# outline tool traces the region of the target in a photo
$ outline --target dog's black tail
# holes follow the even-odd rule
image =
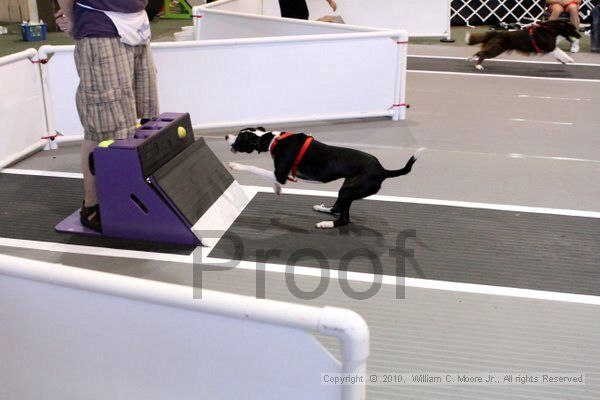
[[[487,41],[491,38],[497,34],[497,32],[493,31],[489,31],[485,32],[467,32],[465,38],[465,42],[469,45],[473,45],[486,42]]]
[[[420,148],[415,153],[408,161],[405,166],[401,169],[395,170],[385,170],[385,178],[391,178],[406,175],[411,172],[412,167],[417,160],[418,157],[420,152],[421,152],[426,149],[424,148]]]

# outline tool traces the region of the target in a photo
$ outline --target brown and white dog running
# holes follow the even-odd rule
[[[533,25],[525,29],[514,31],[493,31],[474,33],[467,33],[465,40],[468,45],[482,44],[481,50],[468,59],[468,61],[477,61],[475,67],[479,70],[483,70],[482,62],[486,59],[493,58],[505,52],[514,50],[528,55],[533,54],[543,54],[550,53],[559,61],[564,64],[575,62],[566,53],[556,46],[557,41],[557,37],[562,36],[571,43],[573,38],[579,38],[581,37],[574,25],[565,20],[554,20]]]

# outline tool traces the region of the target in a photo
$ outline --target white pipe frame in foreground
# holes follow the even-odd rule
[[[332,307],[320,308],[268,300],[264,300],[238,295],[202,289],[202,299],[193,299],[191,287],[164,283],[95,271],[4,255],[0,255],[0,274],[13,277],[134,300],[138,301],[222,316],[314,332],[339,339],[341,343],[342,371],[348,374],[366,374],[366,363],[369,353],[369,329],[362,317],[353,311]],[[343,399],[352,400],[360,400],[365,398],[365,385],[343,385]]]
[[[0,58],[0,66],[7,65],[19,61],[26,59],[33,61],[37,58],[38,53],[34,48],[30,48],[23,51],[6,56]]]

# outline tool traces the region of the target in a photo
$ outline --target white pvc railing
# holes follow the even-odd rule
[[[335,386],[321,385],[321,373],[365,374],[369,348],[369,332],[364,320],[354,312],[336,308],[317,308],[203,290],[201,299],[193,299],[193,288],[0,255],[0,398],[23,399],[45,398],[116,399],[188,399],[209,398],[277,400],[284,399],[364,399],[365,387],[360,385]],[[342,361],[337,361],[310,333],[335,337],[340,341]]]
[[[405,29],[411,37],[441,37],[450,38],[450,0],[371,0],[367,1],[359,0],[336,0],[338,8],[335,13],[324,0],[307,0],[310,20],[316,20],[327,15],[338,15],[342,17],[346,24],[383,29]],[[275,17],[281,17],[279,0],[221,0],[198,7],[204,10],[232,12],[243,14],[257,14]]]

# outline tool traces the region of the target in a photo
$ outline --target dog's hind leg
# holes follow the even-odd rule
[[[336,201],[334,205],[332,207],[328,207],[323,204],[313,206],[313,210],[319,212],[330,214],[338,214],[339,212],[338,203],[340,202]]]
[[[357,177],[355,178],[347,179],[339,192],[339,196],[334,207],[339,211],[338,219],[334,221],[322,221],[316,224],[316,228],[325,229],[343,226],[350,223],[350,215],[349,211],[353,201],[367,197],[378,192],[381,186],[381,181],[370,181],[373,183],[369,183],[369,180],[362,177]]]
[[[472,58],[476,58],[477,62],[475,68],[479,70],[485,70],[482,64],[485,59],[493,58],[496,57],[504,52],[503,47],[499,44],[497,39],[492,39],[484,45],[481,51],[477,52]]]
[[[350,221],[349,215],[349,211],[352,201],[348,199],[337,199],[336,203],[339,210],[339,216],[337,220],[333,221],[322,221],[317,223],[316,227],[320,229],[327,229],[347,225]]]

